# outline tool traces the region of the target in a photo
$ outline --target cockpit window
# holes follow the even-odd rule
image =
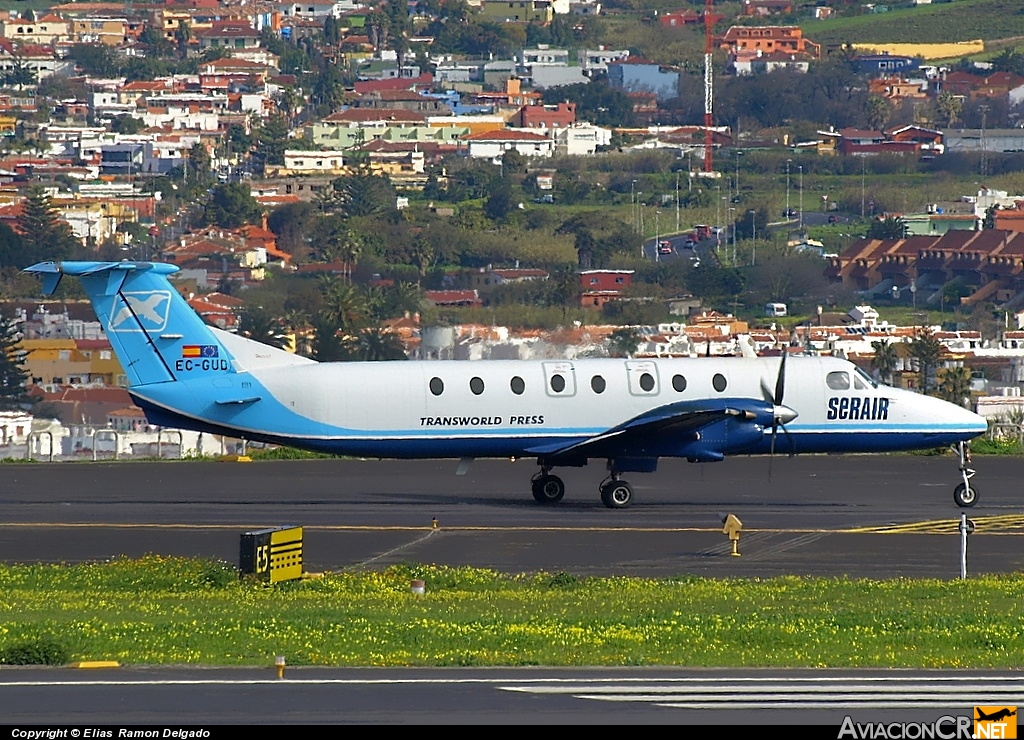
[[[833,390],[849,390],[850,386],[850,381],[849,374],[843,370],[827,373],[826,380],[827,387]]]
[[[855,388],[859,389],[876,388],[878,387],[878,383],[862,369],[858,367],[855,371],[854,382],[855,380]]]

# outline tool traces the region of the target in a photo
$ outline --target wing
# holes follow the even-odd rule
[[[705,399],[672,403],[646,412],[592,437],[568,443],[561,441],[532,448],[527,452],[540,456],[554,465],[562,460],[639,455],[654,456],[673,454],[688,456],[697,451],[709,453],[711,458],[717,459],[733,449],[720,449],[709,441],[702,445],[702,431],[718,424],[730,424],[730,439],[727,446],[733,447],[745,437],[751,445],[762,438],[764,427],[772,425],[774,406],[759,399],[733,398],[729,399]]]

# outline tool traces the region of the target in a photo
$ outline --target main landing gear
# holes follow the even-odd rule
[[[969,480],[974,476],[976,471],[970,468],[971,456],[968,444],[961,441],[953,448],[958,456],[958,466],[963,482],[956,486],[953,496],[955,503],[959,506],[965,508],[974,506],[978,499],[978,491],[976,486]]]
[[[631,504],[633,496],[633,490],[629,483],[623,480],[619,479],[618,474],[613,472],[600,486],[600,491],[601,499],[605,506],[609,508],[616,509],[626,508]]]
[[[558,502],[563,498],[565,491],[565,486],[563,481],[557,476],[549,474],[550,468],[546,467],[542,467],[540,472],[531,479],[533,496],[537,502],[544,504],[554,504]]]
[[[549,505],[557,503],[563,498],[565,491],[565,483],[558,477],[550,473],[551,468],[543,465],[540,471],[531,479],[532,494],[536,501],[542,504]],[[612,472],[599,487],[601,499],[605,506],[612,509],[621,509],[629,507],[633,498],[633,489],[629,483],[620,479],[618,473]]]

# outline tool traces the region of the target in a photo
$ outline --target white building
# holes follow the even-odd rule
[[[554,140],[548,136],[528,130],[508,128],[468,135],[462,139],[469,146],[469,157],[499,160],[508,150],[515,150],[525,157],[551,157],[554,152]]]
[[[555,144],[555,154],[562,155],[593,155],[599,146],[609,146],[611,141],[611,130],[585,123],[581,123],[565,128],[550,130]]]
[[[291,173],[328,174],[340,173],[344,167],[344,161],[341,151],[322,152],[318,151],[286,150],[284,154],[284,169]]]

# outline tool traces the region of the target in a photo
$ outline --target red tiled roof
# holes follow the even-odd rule
[[[488,131],[471,134],[462,137],[462,141],[551,141],[548,136],[543,135],[530,132],[510,129],[497,129],[499,130]]]
[[[331,114],[324,119],[325,122],[356,123],[360,122],[393,121],[415,123],[426,123],[426,117],[420,113],[403,109],[351,108]]]

